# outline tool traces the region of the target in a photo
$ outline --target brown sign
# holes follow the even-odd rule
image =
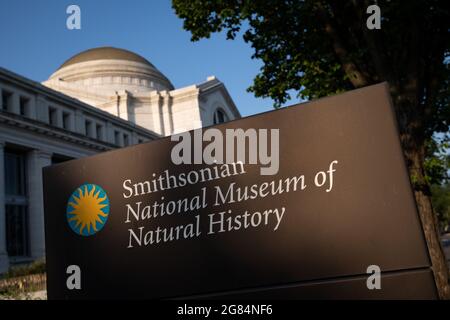
[[[173,152],[181,143],[167,138],[45,168],[44,172],[48,297],[52,299],[109,298],[251,297],[278,298],[436,298],[436,293],[425,243],[399,141],[387,86],[380,84],[339,95],[246,118],[213,127],[226,138],[229,129],[253,130],[274,137],[276,129],[280,140],[272,140],[267,148],[273,152],[278,141],[279,162],[271,174],[261,174],[268,163],[253,164],[244,162],[174,165]],[[191,131],[192,158],[196,157],[195,136],[201,136],[204,131]],[[223,147],[224,159],[231,150]],[[382,272],[377,280],[376,269]]]

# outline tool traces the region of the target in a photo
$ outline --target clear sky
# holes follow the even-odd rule
[[[145,57],[170,79],[173,84],[177,88],[205,81],[207,76],[214,75],[225,84],[241,113],[245,116],[265,111],[272,110],[272,101],[268,99],[256,99],[252,93],[246,92],[260,68],[262,62],[251,59],[253,49],[240,38],[233,41],[227,41],[223,34],[214,35],[209,39],[205,39],[194,43],[190,41],[190,33],[182,29],[182,20],[176,16],[169,0],[74,0],[70,1],[62,0],[0,0],[0,66],[36,81],[46,80],[63,62],[75,54],[90,48],[102,46],[111,46],[127,49]],[[79,5],[81,9],[81,30],[67,30],[66,25],[66,8],[71,4]]]

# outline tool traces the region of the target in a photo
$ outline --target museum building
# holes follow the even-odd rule
[[[213,76],[209,77],[202,83],[176,89],[167,78],[151,63],[141,56],[126,50],[109,47],[100,47],[81,52],[65,62],[44,82],[38,83],[0,67],[0,273],[7,271],[11,265],[30,262],[45,256],[42,167],[73,159],[93,155],[97,153],[149,141],[177,133],[240,118],[240,114],[223,83]]]

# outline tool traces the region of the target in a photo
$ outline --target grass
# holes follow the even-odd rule
[[[37,260],[30,264],[11,267],[8,272],[7,272],[2,275],[0,275],[0,280],[3,279],[7,279],[19,277],[28,275],[45,273],[46,271],[46,267],[45,260],[41,259],[42,260]]]
[[[38,260],[30,264],[11,267],[9,271],[1,275],[0,276],[0,298],[13,299],[25,299],[29,298],[31,292],[42,290],[45,285],[45,274],[43,280],[41,276],[33,277],[33,275],[43,275],[46,271],[45,260]]]

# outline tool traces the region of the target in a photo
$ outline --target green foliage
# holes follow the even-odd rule
[[[1,276],[0,279],[12,278],[29,275],[36,274],[45,273],[46,271],[46,267],[45,260],[36,260],[30,264],[22,265],[11,267],[9,271]]]
[[[330,41],[324,41],[325,37],[324,30],[317,23],[317,17],[313,14],[317,10],[314,1],[207,1],[200,0],[194,1],[174,0],[173,5],[177,13],[184,21],[184,28],[192,32],[192,40],[196,41],[202,38],[209,38],[211,33],[226,30],[228,39],[234,39],[242,27],[244,20],[247,27],[243,34],[244,41],[251,43],[255,51],[252,58],[262,59],[264,66],[254,80],[254,84],[249,88],[256,96],[269,97],[273,98],[277,108],[289,98],[288,90],[298,91],[298,97],[304,99],[321,97],[351,89],[351,84],[347,81],[340,64],[333,53],[333,49]]]
[[[225,32],[229,40],[241,35],[254,49],[253,58],[262,60],[263,65],[249,90],[259,97],[271,97],[275,102],[275,107],[279,107],[288,101],[290,92],[296,92],[299,99],[313,99],[388,80],[400,131],[402,143],[410,168],[417,168],[417,158],[424,163],[426,173],[425,182],[436,182],[441,180],[446,172],[445,163],[440,148],[433,140],[435,132],[449,132],[450,120],[450,12],[447,0],[412,0],[407,2],[386,0],[375,1],[381,9],[382,22],[380,30],[367,30],[366,25],[366,10],[372,1],[292,0],[173,0],[173,7],[176,13],[183,21],[185,29],[191,32],[193,41],[209,38],[212,33]],[[423,178],[417,176],[419,188],[423,185]]]
[[[440,229],[443,231],[448,231],[450,224],[450,156],[449,152],[450,146],[450,135],[441,135],[431,140],[427,143],[428,154],[430,155],[425,162],[424,168],[426,172],[426,177],[427,181],[431,186],[432,199],[433,207],[438,219]]]
[[[261,59],[264,64],[250,89],[257,96],[268,96],[274,99],[277,107],[289,97],[287,91],[296,90],[301,98],[316,98],[355,88],[353,79],[359,74],[366,79],[367,84],[386,80],[394,82],[409,80],[414,62],[426,57],[425,66],[442,80],[442,62],[448,54],[448,32],[450,17],[445,1],[409,1],[407,5],[399,1],[376,1],[382,11],[382,30],[370,31],[365,27],[367,16],[366,9],[369,4],[363,1],[271,0],[194,0],[190,1],[173,0],[173,6],[177,14],[184,22],[184,28],[191,32],[193,41],[210,37],[211,33],[225,31],[229,39],[233,39],[242,32],[244,40],[252,45],[254,52],[253,58]]]
[[[442,185],[432,185],[432,200],[434,209],[438,217],[439,222],[441,230],[448,231],[450,224],[450,182]]]
[[[5,299],[11,299],[15,300],[32,299],[32,293],[38,291],[45,289],[45,278],[46,266],[44,260],[38,260],[30,264],[11,267],[8,272],[0,276],[0,300]]]
[[[447,135],[442,135],[429,140],[426,145],[428,157],[426,159],[424,165],[424,169],[426,173],[426,180],[429,184],[434,185],[438,185],[450,182],[450,177],[449,173],[450,165],[450,137],[447,133]]]

